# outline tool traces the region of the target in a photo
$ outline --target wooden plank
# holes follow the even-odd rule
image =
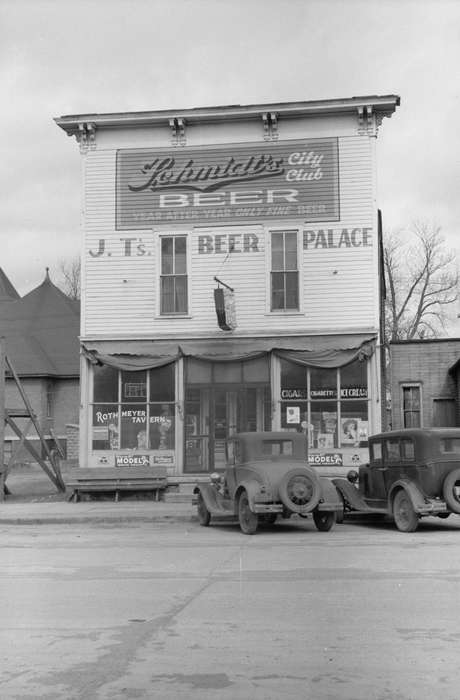
[[[4,481],[5,477],[4,472],[5,472],[4,463],[4,447],[5,425],[5,340],[2,336],[0,339],[0,500],[4,500]]]

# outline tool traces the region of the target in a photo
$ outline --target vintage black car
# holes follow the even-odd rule
[[[412,532],[416,530],[421,517],[430,515],[445,519],[452,513],[460,514],[460,429],[448,428],[408,429],[377,434],[369,438],[370,463],[359,468],[359,473],[351,471],[346,479],[338,478],[332,479],[343,500],[344,512],[378,513],[393,517],[397,528],[404,532]]]
[[[241,530],[244,534],[255,534],[259,522],[274,523],[278,515],[288,519],[293,513],[306,517],[311,513],[318,531],[329,531],[336,521],[336,513],[342,511],[342,503],[332,482],[319,476],[315,470],[307,465],[307,448],[305,436],[292,432],[252,432],[236,434],[226,441],[226,468],[224,473],[211,475],[210,483],[198,483],[195,488],[198,517],[201,525],[207,526],[213,516],[238,518]]]

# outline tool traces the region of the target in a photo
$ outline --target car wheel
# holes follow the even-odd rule
[[[443,513],[438,513],[437,516],[438,517],[442,519],[446,519],[452,514],[448,512],[441,512]]]
[[[303,514],[310,512],[317,506],[321,495],[321,486],[318,475],[308,468],[299,468],[287,472],[280,482],[279,489],[279,496],[285,507],[292,512]]]
[[[460,469],[455,469],[447,475],[443,485],[443,496],[449,508],[455,513],[460,514]]]
[[[206,505],[201,493],[199,493],[197,499],[197,509],[198,519],[201,526],[207,526],[210,525],[211,515]]]
[[[240,528],[244,534],[251,535],[256,533],[258,525],[258,515],[252,512],[250,508],[247,494],[244,490],[240,496],[238,503],[238,513]]]
[[[410,497],[405,490],[401,489],[396,493],[393,504],[393,515],[397,529],[403,532],[413,532],[418,528],[419,518],[413,507]]]
[[[332,528],[336,521],[336,511],[319,511],[317,510],[313,512],[313,518],[316,528],[320,531],[324,532],[328,531]]]

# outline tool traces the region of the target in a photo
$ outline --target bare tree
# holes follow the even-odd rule
[[[439,226],[425,221],[415,221],[407,231],[402,230],[394,231],[384,237],[384,263],[386,283],[385,318],[385,329],[386,341],[406,339],[439,337],[444,331],[449,314],[449,306],[457,302],[459,278],[455,252],[447,248]]]
[[[59,279],[57,284],[70,299],[76,300],[80,299],[81,266],[80,260],[78,257],[70,260],[61,260],[58,266],[58,271]]]

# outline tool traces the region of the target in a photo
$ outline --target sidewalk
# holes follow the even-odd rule
[[[66,501],[37,501],[19,502],[9,501],[7,497],[0,505],[0,524],[14,524],[23,525],[81,523],[116,523],[139,522],[180,521],[191,521],[196,520],[196,507],[190,503],[186,503],[122,500],[116,503],[100,500],[74,503]]]
[[[140,499],[123,497],[117,502],[100,498],[76,503],[68,501],[70,494],[58,492],[50,480],[38,465],[32,464],[26,466],[14,467],[8,476],[7,485],[12,495],[5,496],[5,500],[0,502],[0,524],[26,524],[30,525],[43,524],[90,523],[122,523],[133,522],[188,521],[196,520],[196,506],[192,505],[191,499],[185,502],[176,502],[172,500],[156,502],[150,499]],[[68,465],[63,464],[63,476]]]

